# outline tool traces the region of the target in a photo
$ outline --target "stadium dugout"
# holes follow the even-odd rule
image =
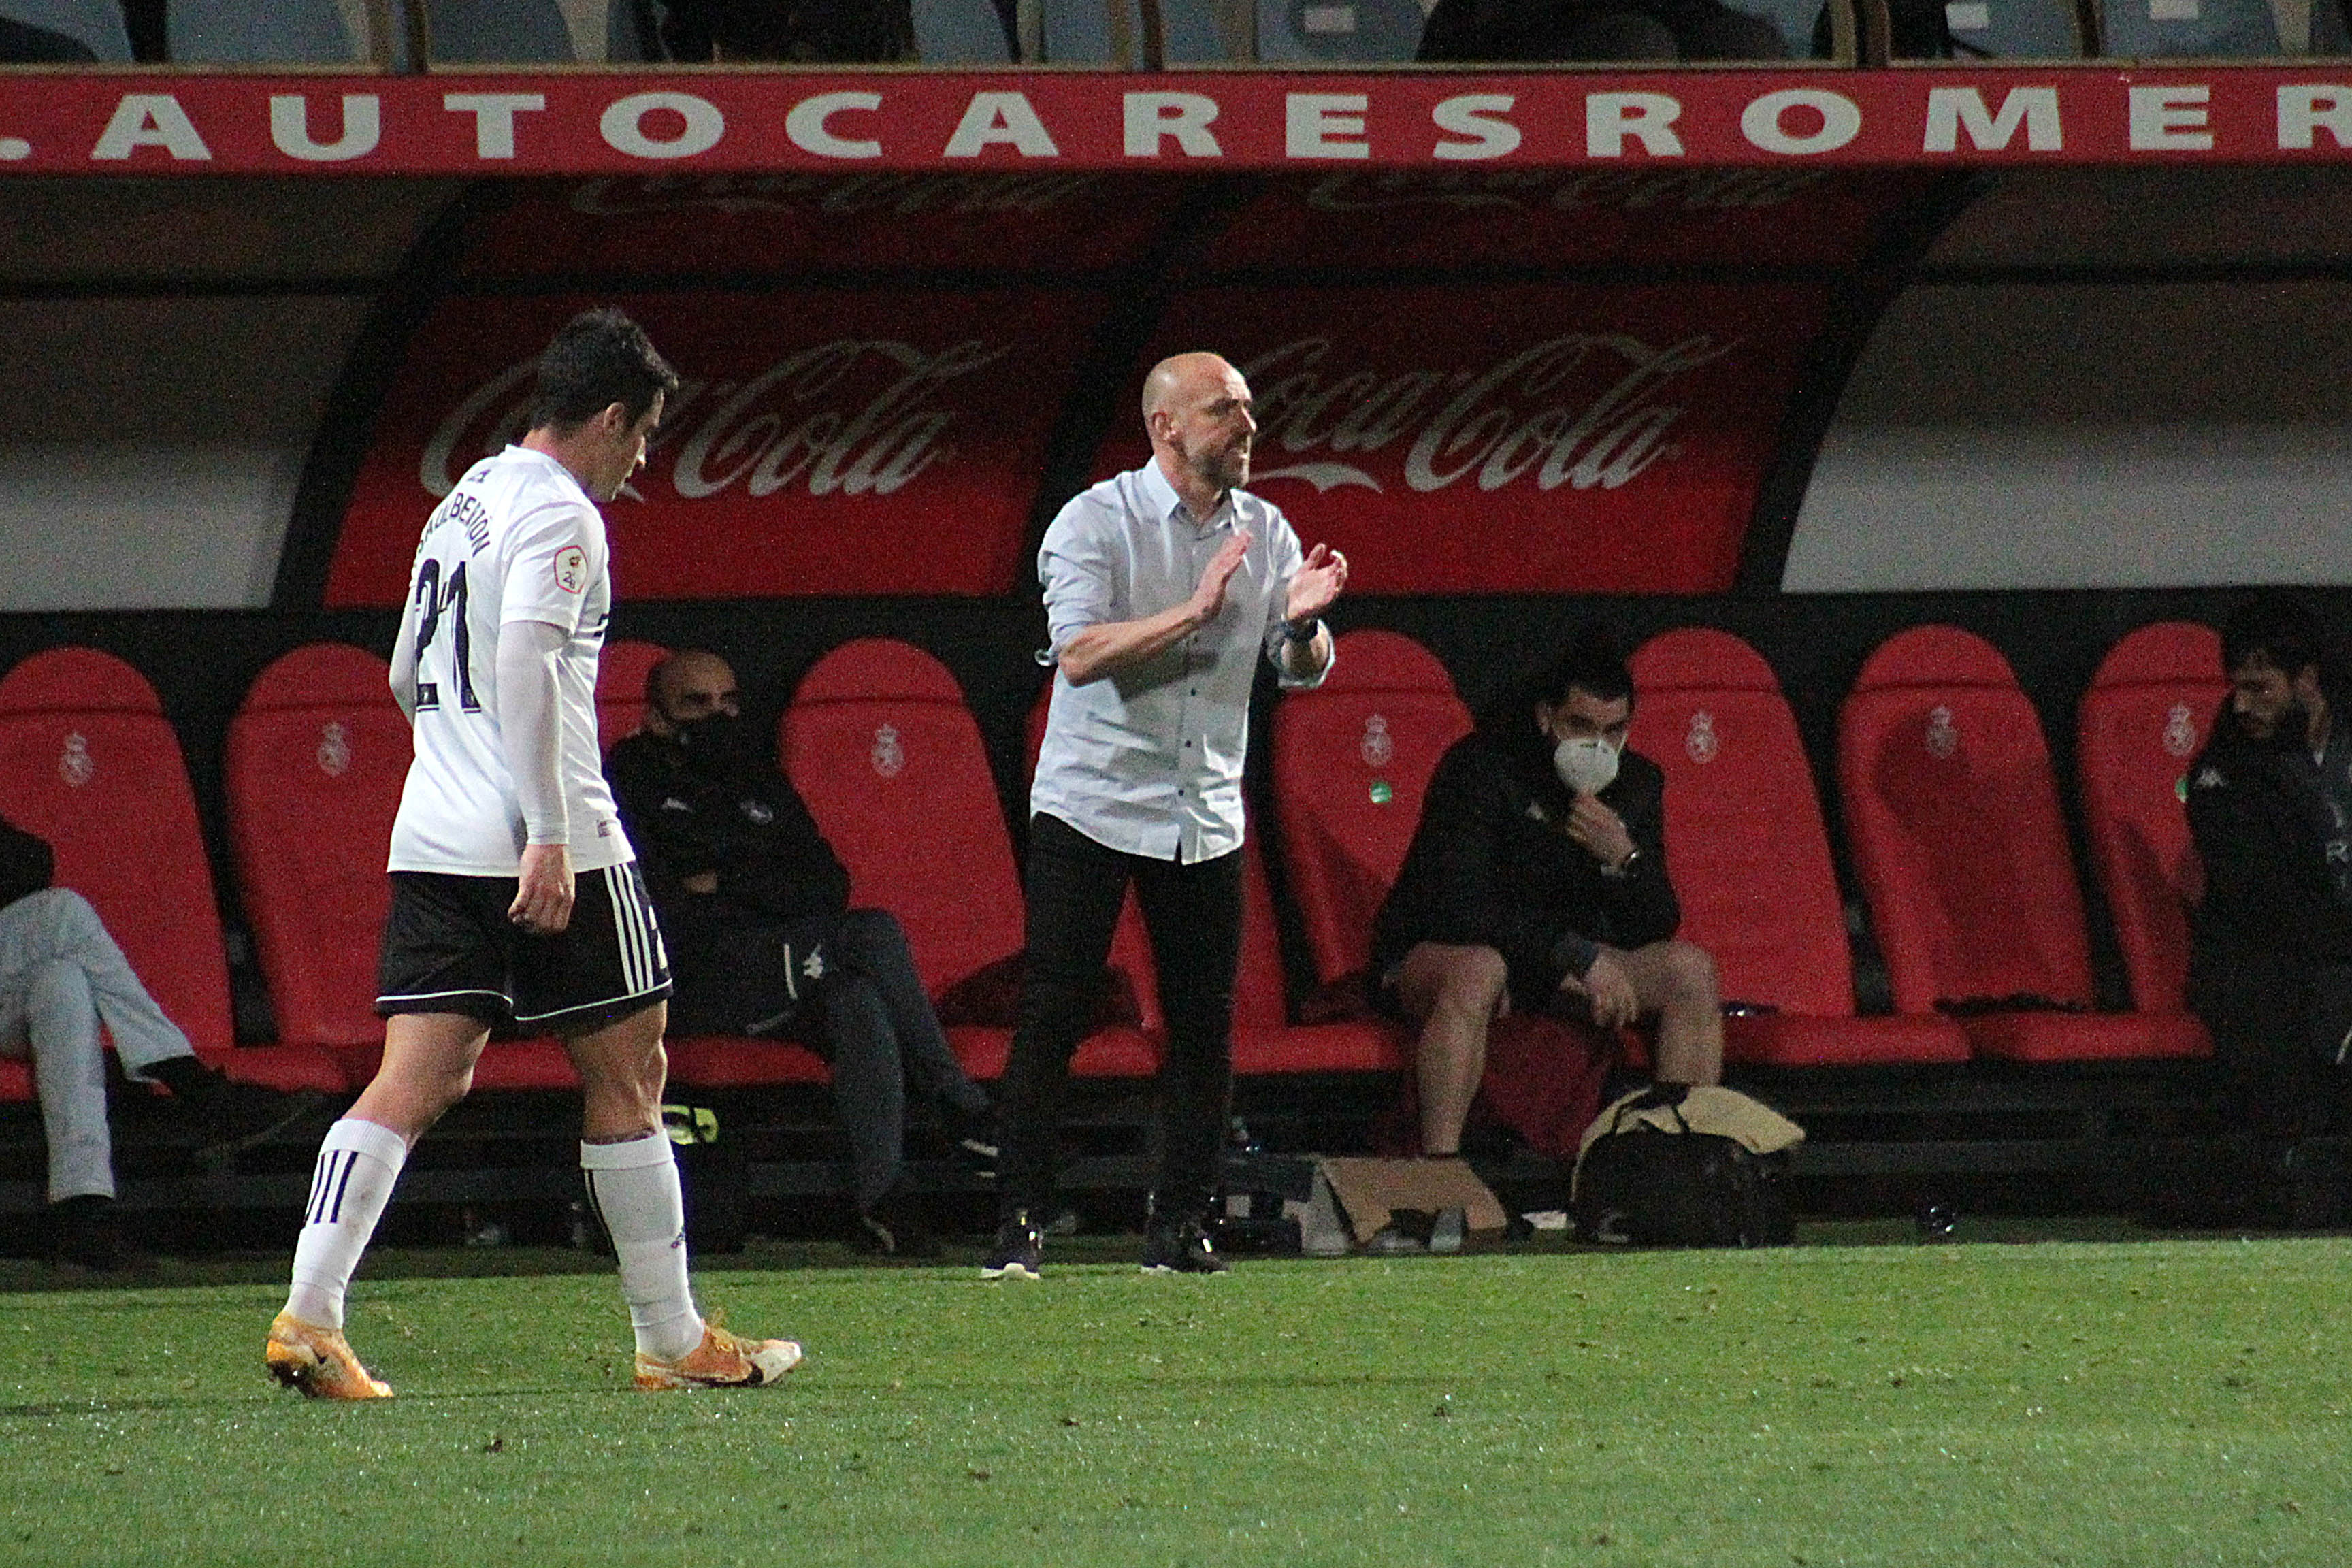
[[[762,60],[667,1],[0,0],[0,812],[59,839],[60,876],[96,901],[205,1055],[259,1082],[355,1092],[382,1043],[370,1003],[383,842],[406,740],[381,679],[421,520],[468,464],[517,434],[536,347],[589,303],[628,309],[686,376],[644,472],[608,510],[617,596],[602,712],[606,744],[636,724],[646,663],[666,647],[722,651],[858,886],[908,925],[926,983],[943,996],[1018,948],[1025,795],[1042,686],[1035,547],[1064,500],[1145,456],[1132,408],[1142,369],[1172,351],[1214,347],[1250,378],[1259,423],[1252,488],[1352,562],[1330,686],[1256,699],[1237,1052],[1238,1187],[1296,1188],[1304,1153],[1371,1148],[1410,1057],[1404,1034],[1348,1002],[1434,758],[1525,665],[1596,613],[1637,647],[1635,744],[1667,770],[1672,872],[1734,999],[1729,1074],[1810,1127],[1794,1171],[1807,1203],[1899,1213],[1922,1197],[2121,1207],[2220,1136],[2208,1042],[2182,1002],[2192,867],[2175,789],[2220,700],[2216,626],[2249,585],[2290,583],[2352,626],[2352,45],[2341,0],[1738,4],[1782,41],[1774,60],[1419,62],[1421,6],[1234,0],[913,0],[882,39],[818,63]],[[419,1148],[410,1202],[560,1209],[572,1196],[567,1063],[549,1040],[494,1044],[473,1099]],[[679,1039],[673,1079],[740,1139],[747,1189],[779,1224],[835,1201],[843,1175],[818,1058],[789,1045]],[[1116,1208],[1137,1192],[1161,1021],[1133,917],[1114,954],[1126,984],[1078,1059],[1074,1189]],[[168,1120],[121,1099],[125,1205],[191,1215],[299,1205],[310,1152],[258,1149],[198,1172]],[[0,1059],[0,1215],[37,1209],[40,1144],[26,1069]],[[957,1016],[952,1039],[976,1078],[1001,1073],[1010,1017],[983,1000]],[[945,1205],[984,1201],[945,1157],[913,1168]],[[1559,1173],[1523,1151],[1497,1168],[1507,1191],[1537,1194]]]

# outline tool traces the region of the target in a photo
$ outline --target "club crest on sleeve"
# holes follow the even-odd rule
[[[576,546],[568,546],[558,552],[553,560],[553,575],[558,587],[568,594],[578,594],[583,591],[587,581],[587,564],[583,550]]]

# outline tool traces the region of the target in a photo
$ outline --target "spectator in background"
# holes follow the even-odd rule
[[[2239,1116],[2265,1131],[2288,1135],[2309,1131],[2341,1090],[2352,1025],[2352,737],[2336,717],[2345,699],[2340,657],[2332,657],[2318,619],[2305,600],[2275,592],[2256,596],[2232,612],[2223,631],[2223,658],[2231,693],[2214,734],[2189,774],[2186,810],[2206,880],[2204,896],[2194,912],[2189,1003],[2211,1031]]]
[[[885,910],[848,908],[849,878],[789,780],[772,763],[741,720],[739,684],[725,660],[713,653],[686,649],[660,662],[647,676],[646,728],[614,745],[605,765],[633,843],[637,844],[674,968],[671,1032],[784,1035],[811,1040],[830,1063],[837,1112],[852,1150],[856,1212],[852,1245],[880,1255],[916,1255],[932,1250],[901,1185],[907,1083],[937,1105],[962,1154],[992,1163],[989,1101],[958,1063],[931,1007],[898,921]]]
[[[1416,58],[1423,63],[1576,61],[1771,60],[1788,58],[1786,43],[1771,24],[1713,0],[1439,0],[1428,16]]]
[[[288,1094],[234,1081],[197,1059],[188,1040],[150,997],[90,904],[78,892],[50,886],[55,860],[48,843],[0,819],[0,1056],[32,1061],[48,1159],[48,1253],[58,1260],[107,1271],[134,1267],[141,1261],[127,1245],[117,1224],[101,1027],[133,1081],[160,1084],[200,1118],[203,1154],[261,1141],[324,1102],[316,1091]]]
[[[1559,1015],[1610,1030],[1647,1016],[1658,1019],[1655,1063],[1660,1082],[1703,1086],[1720,1080],[1722,1029],[1714,964],[1704,950],[1673,940],[1681,911],[1664,868],[1662,771],[1648,759],[1623,748],[1633,708],[1633,681],[1613,637],[1588,626],[1532,684],[1491,710],[1474,731],[1450,748],[1433,776],[1420,825],[1376,924],[1371,970],[1385,1003],[1420,1026],[1415,1065],[1423,1155],[1453,1158],[1485,1068],[1488,1026],[1512,1010]]]

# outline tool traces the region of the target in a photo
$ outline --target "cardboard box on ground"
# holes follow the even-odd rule
[[[1452,1208],[1463,1211],[1469,1235],[1498,1236],[1508,1221],[1500,1201],[1462,1161],[1362,1158],[1351,1157],[1318,1160],[1313,1195],[1297,1208],[1302,1250],[1311,1256],[1339,1256],[1368,1243],[1400,1209],[1436,1214]]]

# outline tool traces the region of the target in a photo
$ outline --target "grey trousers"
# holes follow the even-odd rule
[[[0,1056],[31,1060],[48,1151],[48,1199],[114,1194],[100,1027],[110,1037],[126,1073],[137,1080],[157,1061],[194,1054],[185,1035],[156,1006],[87,900],[68,889],[49,888],[0,908]]]

